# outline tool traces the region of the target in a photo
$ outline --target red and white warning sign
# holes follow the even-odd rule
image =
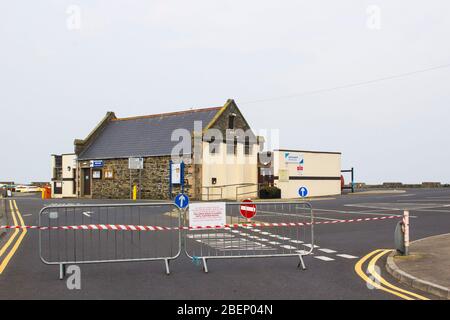
[[[248,200],[244,200],[240,206],[240,212],[243,217],[247,219],[251,219],[256,216],[257,211],[256,206],[251,200],[247,199]]]

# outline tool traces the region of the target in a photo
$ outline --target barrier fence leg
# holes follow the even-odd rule
[[[207,259],[205,258],[201,259],[203,260],[203,268],[205,273],[208,273],[209,271],[208,272]]]
[[[64,264],[60,264],[60,273],[59,278],[60,280],[64,280],[64,278],[66,274],[66,268]]]
[[[301,255],[299,255],[300,262],[298,266],[298,268],[301,268],[302,270],[306,270],[306,266],[304,262],[303,256]]]
[[[169,275],[170,275],[170,260],[168,259],[163,260],[165,261],[166,274]]]

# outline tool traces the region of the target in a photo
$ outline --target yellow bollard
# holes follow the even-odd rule
[[[137,199],[137,187],[135,184],[133,187],[133,200],[136,201]]]
[[[43,189],[42,187],[41,192],[42,200],[45,200],[46,199],[46,195],[44,187]]]

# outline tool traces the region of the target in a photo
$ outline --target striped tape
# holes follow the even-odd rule
[[[374,221],[379,221],[393,219],[401,219],[403,216],[394,215],[390,216],[376,217],[344,220],[320,221],[312,223],[254,223],[232,224],[228,224],[220,226],[210,226],[188,227],[172,227],[150,226],[128,225],[95,224],[71,226],[55,226],[51,227],[45,226],[0,226],[0,229],[23,229],[46,230],[98,230],[121,231],[177,231],[181,230],[185,231],[196,230],[225,229],[236,229],[242,227],[253,227],[257,228],[270,227],[291,227],[317,225],[352,223]]]

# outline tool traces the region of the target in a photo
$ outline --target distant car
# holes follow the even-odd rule
[[[26,193],[34,193],[41,192],[41,188],[40,188],[36,186],[31,186],[19,185],[21,186],[16,186],[15,191],[15,192]]]

